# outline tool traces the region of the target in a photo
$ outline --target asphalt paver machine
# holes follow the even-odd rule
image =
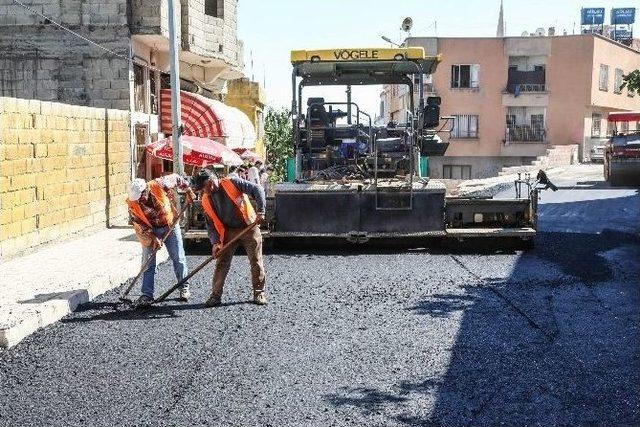
[[[441,56],[426,56],[422,48],[402,48],[317,50],[292,51],[292,107],[294,159],[295,165],[294,180],[276,185],[273,209],[269,214],[269,238],[278,239],[306,238],[323,239],[343,239],[357,244],[376,239],[423,239],[435,237],[453,237],[459,239],[475,237],[514,237],[529,241],[535,233],[536,184],[528,186],[531,191],[516,199],[500,200],[481,198],[449,198],[443,181],[429,180],[421,170],[421,159],[445,155],[448,145],[439,136],[449,119],[440,118],[440,97],[424,97],[424,77],[436,72]],[[351,87],[363,85],[398,85],[407,87],[408,99],[405,115],[396,123],[375,125],[371,116],[351,99]],[[346,99],[337,100],[309,97],[304,103],[304,89],[313,86],[344,86]]]

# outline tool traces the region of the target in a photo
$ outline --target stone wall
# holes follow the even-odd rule
[[[77,106],[58,103],[0,97],[0,258],[5,258],[41,244],[67,238],[75,233],[86,232],[126,222],[127,210],[124,201],[131,168],[130,147],[129,112]]]
[[[129,109],[129,64],[127,59],[129,50],[129,36],[127,0],[61,0],[57,1],[31,0],[24,1],[29,6],[110,50],[122,55],[124,59],[116,57],[102,49],[64,31],[40,17],[16,5],[10,0],[0,0],[0,96],[53,101],[104,108]]]

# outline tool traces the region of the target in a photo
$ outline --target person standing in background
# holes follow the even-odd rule
[[[257,185],[261,185],[260,172],[261,167],[263,163],[259,160],[257,160],[254,164],[249,166],[247,173],[247,180]]]

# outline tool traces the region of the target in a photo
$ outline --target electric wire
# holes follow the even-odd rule
[[[130,61],[134,64],[166,75],[167,71],[152,66],[128,57],[129,56],[117,52],[89,38],[84,36],[44,14],[23,3],[21,0],[11,0],[15,5],[19,6],[35,15],[40,17],[62,30],[82,40],[112,56],[128,62]],[[32,45],[32,43],[27,43]]]

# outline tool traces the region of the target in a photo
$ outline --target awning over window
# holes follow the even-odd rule
[[[184,135],[196,136],[211,139],[221,143],[232,149],[253,149],[256,144],[256,133],[253,125],[247,116],[241,111],[234,107],[230,107],[219,101],[181,90],[181,116],[184,128]],[[170,89],[162,89],[161,94],[161,131],[167,135],[172,134],[171,93]]]
[[[608,118],[608,122],[623,122],[640,121],[640,111],[627,111],[623,112],[613,112],[609,113]]]

